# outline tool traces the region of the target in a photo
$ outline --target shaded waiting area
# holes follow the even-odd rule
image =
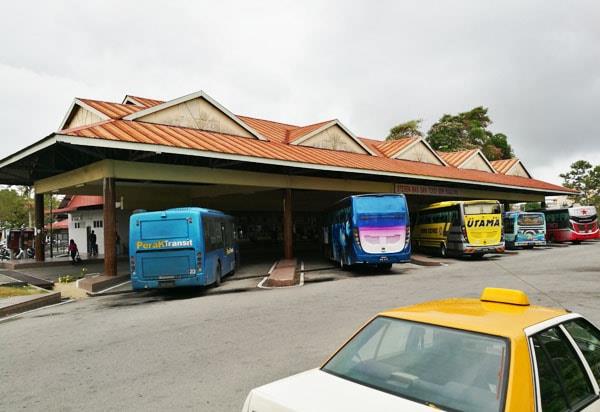
[[[495,199],[507,204],[524,201],[543,202],[547,195],[572,194],[570,189],[534,179],[521,161],[492,165],[479,150],[451,155],[436,153],[422,138],[409,138],[387,143],[358,136],[337,119],[308,125],[293,125],[246,116],[236,115],[204,92],[198,92],[167,101],[127,97],[120,103],[75,98],[67,112],[60,128],[34,144],[0,161],[0,183],[34,186],[35,193],[36,261],[43,261],[44,194],[102,196],[101,227],[95,227],[102,235],[103,262],[102,271],[107,276],[117,276],[118,244],[125,256],[128,245],[127,220],[135,209],[157,210],[182,206],[200,206],[222,210],[238,218],[240,243],[247,250],[277,258],[293,259],[302,250],[319,251],[320,217],[324,209],[345,196],[360,193],[406,193],[411,210],[442,199]],[[83,220],[68,225],[91,225]]]

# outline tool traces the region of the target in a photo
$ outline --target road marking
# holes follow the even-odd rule
[[[46,306],[44,306],[34,309],[32,309],[28,311],[18,313],[7,317],[1,318],[0,319],[0,323],[1,323],[10,319],[11,319],[27,314],[43,309],[45,309],[65,304],[70,303],[75,301],[75,299],[68,299],[68,300],[54,304]]]
[[[129,280],[124,282],[113,286],[108,288],[101,291],[95,292],[87,292],[87,294],[91,296],[95,296],[100,295],[111,290],[125,285],[132,282]]]

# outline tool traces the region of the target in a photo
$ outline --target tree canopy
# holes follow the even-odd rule
[[[577,190],[582,194],[574,196],[575,201],[584,205],[594,205],[600,208],[600,165],[593,166],[591,163],[585,160],[579,160],[571,164],[569,171],[560,175],[563,180],[563,186]]]
[[[403,138],[412,137],[420,137],[424,135],[420,130],[420,126],[422,122],[422,119],[414,119],[397,125],[390,129],[390,132],[385,141],[395,140]]]
[[[26,196],[14,189],[4,189],[0,191],[0,227],[7,228],[17,228],[28,224],[29,218],[29,200]]]
[[[494,134],[487,128],[493,123],[488,115],[488,109],[480,106],[469,111],[460,113],[456,115],[444,114],[436,123],[432,125],[427,135],[426,140],[435,150],[447,152],[479,148],[489,160],[495,160],[512,158],[514,154],[506,135],[501,133]]]

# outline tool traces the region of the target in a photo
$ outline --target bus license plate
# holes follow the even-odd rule
[[[171,288],[175,287],[175,280],[159,280],[158,283],[158,287],[161,288]]]

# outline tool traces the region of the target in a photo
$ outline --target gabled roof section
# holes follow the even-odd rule
[[[75,98],[71,104],[64,118],[60,125],[58,130],[63,130],[66,128],[78,127],[112,119],[119,119],[127,115],[134,113],[143,109],[143,107],[96,100],[91,99]]]
[[[338,120],[334,119],[326,122],[317,123],[299,128],[289,133],[288,140],[291,145],[309,146],[343,151],[360,152],[372,155],[377,157],[377,153],[373,150],[359,138],[355,135]],[[324,137],[327,132],[337,130],[341,131],[341,135],[337,133],[336,138],[342,135],[354,144],[348,145],[343,142],[313,141],[319,136]],[[350,148],[353,145],[359,149],[354,151]]]
[[[283,143],[287,141],[290,132],[300,128],[299,126],[278,122],[246,116],[238,115],[238,118],[260,133],[268,139],[268,140]]]
[[[384,142],[377,147],[385,156],[397,159],[409,160],[442,165],[447,167],[447,163],[444,160],[422,137],[414,136]]]
[[[521,160],[517,158],[513,158],[509,159],[506,159],[491,161],[491,164],[497,172],[502,174],[520,176],[527,177],[531,178],[532,176],[529,172],[525,167]]]
[[[472,149],[453,152],[437,152],[440,157],[448,164],[457,168],[464,169],[472,169],[486,171],[492,173],[496,173],[496,171],[487,159],[480,149]]]
[[[164,103],[164,101],[160,100],[151,99],[137,96],[130,95],[126,95],[121,104],[130,105],[134,105],[142,107],[152,107]]]
[[[153,123],[162,124],[159,113],[165,112],[169,109],[192,102],[197,99],[205,101],[217,111],[221,113],[232,122],[252,137],[262,141],[267,139],[203,91],[199,91],[150,107],[146,108],[128,116],[124,117],[124,120],[137,121],[143,121]],[[219,123],[218,127],[212,127],[216,122],[210,119],[197,119],[188,107],[185,111],[188,116],[188,123],[178,125],[178,121],[185,120],[180,118],[174,119],[167,124],[171,126],[190,127],[189,120],[195,125],[197,129],[210,131],[223,132],[220,130],[213,130],[222,126]],[[227,133],[236,135],[236,133],[227,132]]]

